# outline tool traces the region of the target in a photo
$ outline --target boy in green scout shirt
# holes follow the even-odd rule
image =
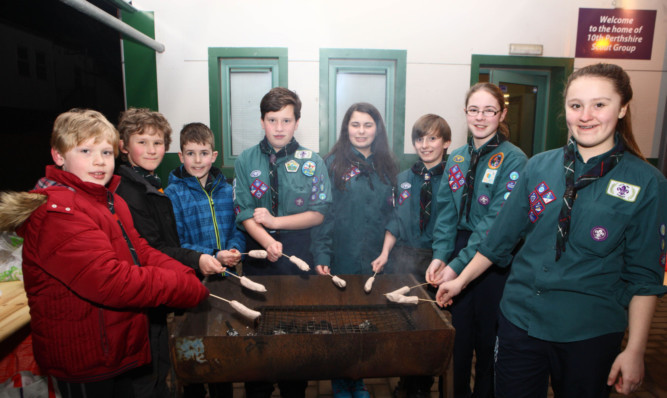
[[[263,249],[268,252],[268,260],[248,258],[244,262],[244,273],[251,275],[286,275],[298,273],[298,268],[281,254],[295,255],[312,266],[312,256],[310,252],[310,228],[320,224],[331,201],[331,187],[326,169],[320,156],[302,146],[293,138],[299,122],[301,103],[297,95],[288,89],[277,87],[265,95],[261,102],[261,124],[266,136],[259,144],[244,151],[235,162],[235,206],[237,226],[248,233],[248,250]]]
[[[432,258],[433,229],[439,209],[435,200],[444,172],[447,159],[447,150],[451,143],[451,128],[441,116],[426,113],[415,122],[412,131],[412,141],[419,159],[411,168],[400,173],[397,177],[397,198],[393,218],[387,223],[383,248],[379,257],[372,262],[373,270],[381,270],[386,266],[386,272],[414,275],[418,281],[423,280],[427,268]],[[404,389],[406,398],[429,397],[433,380],[433,376],[410,376],[401,378],[395,396],[402,396],[399,391]]]
[[[331,186],[324,162],[319,155],[299,145],[294,136],[300,118],[301,102],[296,93],[280,86],[269,91],[260,101],[261,123],[265,136],[259,144],[243,151],[235,163],[235,204],[236,220],[238,227],[247,233],[247,250],[262,249],[267,251],[267,259],[246,258],[243,262],[243,272],[247,275],[287,275],[302,273],[284,254],[297,256],[313,267],[313,257],[310,251],[310,228],[322,223],[325,213],[331,202]],[[246,383],[246,396],[251,397],[269,397],[274,388],[266,382]],[[307,385],[306,381],[278,382],[282,397],[302,394]]]
[[[438,212],[435,196],[438,191],[447,159],[447,149],[451,143],[451,128],[441,116],[427,113],[416,121],[412,130],[412,141],[419,159],[411,168],[400,173],[397,177],[397,196],[394,217],[387,223],[382,253],[372,262],[373,270],[382,270],[387,263],[387,272],[413,275],[421,281],[432,258],[433,230]]]

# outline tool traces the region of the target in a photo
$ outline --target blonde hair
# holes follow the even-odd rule
[[[94,110],[74,108],[59,115],[55,120],[51,138],[51,147],[62,154],[79,145],[83,142],[94,137],[95,143],[105,140],[109,142],[113,147],[115,156],[118,155],[119,134],[115,127],[99,112]]]

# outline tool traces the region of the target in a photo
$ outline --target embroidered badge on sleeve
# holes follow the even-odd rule
[[[539,215],[544,211],[547,205],[555,200],[556,198],[553,192],[545,182],[541,182],[529,195],[529,200],[531,207],[529,214],[529,218],[532,223],[534,223],[539,219]]]
[[[406,199],[407,199],[411,196],[409,191],[408,190],[404,190],[399,196],[398,201],[399,205],[402,205]]]
[[[448,182],[452,191],[455,192],[460,188],[465,185],[465,178],[463,174],[458,165],[453,165],[449,170],[449,178]]]
[[[267,192],[269,188],[267,184],[258,179],[255,179],[251,185],[250,188],[251,195],[258,199],[259,199]]]

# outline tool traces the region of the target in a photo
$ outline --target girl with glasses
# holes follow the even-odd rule
[[[437,198],[439,211],[433,235],[433,259],[426,273],[426,280],[436,286],[459,275],[475,253],[501,208],[515,186],[527,160],[526,155],[517,147],[508,141],[509,129],[504,122],[507,112],[502,91],[497,86],[490,83],[478,83],[471,88],[466,97],[465,111],[470,134],[466,145],[453,151],[448,159],[445,171],[448,183],[440,186]],[[456,330],[453,353],[454,397],[471,397],[470,383],[473,352],[476,358],[473,397],[493,397],[493,363],[498,307],[507,275],[507,270],[494,265],[470,287],[451,308],[453,326]]]

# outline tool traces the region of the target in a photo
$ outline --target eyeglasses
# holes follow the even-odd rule
[[[484,117],[492,117],[496,115],[500,112],[500,110],[486,109],[485,109],[481,112]],[[465,109],[465,113],[469,116],[476,117],[480,112],[481,111],[477,108],[468,108],[470,109]]]

